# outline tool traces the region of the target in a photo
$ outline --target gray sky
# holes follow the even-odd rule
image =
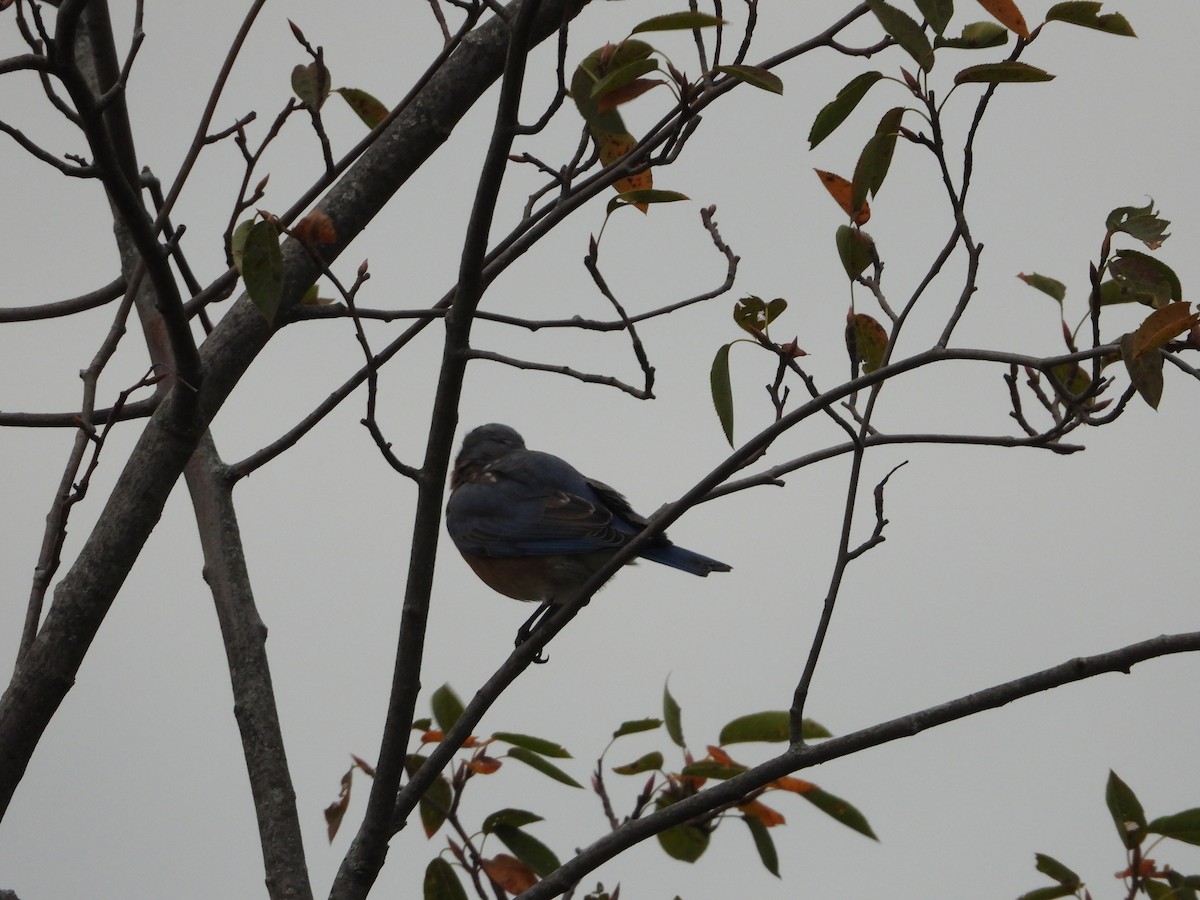
[[[1158,413],[1137,401],[1115,426],[1080,434],[1086,454],[920,446],[869,453],[866,484],[908,459],[889,484],[887,542],[851,566],[809,702],[809,715],[841,734],[1080,656],[1196,626],[1190,498],[1195,489],[1198,386],[1170,371]],[[1009,898],[1047,882],[1033,868],[1034,851],[1050,853],[1082,874],[1097,899],[1120,895],[1111,875],[1125,865],[1102,796],[1109,767],[1136,789],[1151,817],[1199,806],[1197,658],[1173,658],[1076,685],[803,773],[864,811],[882,842],[867,842],[791,796],[772,801],[789,819],[775,834],[784,880],[765,873],[741,824],[726,822],[703,860],[688,867],[647,844],[596,873],[628,897],[963,896]],[[879,84],[840,131],[810,154],[805,139],[815,112],[863,68],[893,73],[912,62],[896,48],[869,61],[814,54],[782,68],[783,98],[744,88],[714,107],[678,164],[658,174],[656,186],[686,192],[694,201],[616,216],[605,231],[600,261],[612,289],[635,312],[717,286],[725,269],[699,224],[698,208],[715,202],[723,236],[743,259],[733,294],[640,329],[658,376],[654,403],[561,378],[478,362],[469,375],[461,426],[499,420],[621,491],[644,513],[675,499],[728,452],[707,393],[715,348],[737,337],[729,309],[745,293],[789,299],[775,337],[799,336],[808,370],[827,388],[845,377],[846,282],[832,244],[841,217],[811,168],[849,174],[880,113],[910,99],[897,84]],[[185,493],[177,490],[42,743],[0,830],[0,884],[28,900],[74,897],[261,897],[261,862],[220,642]],[[980,133],[969,216],[985,248],[980,286],[954,343],[1047,354],[1062,350],[1054,304],[1013,277],[1034,270],[1068,283],[1068,321],[1078,321],[1108,210],[1155,200],[1175,235],[1160,252],[1189,291],[1200,279],[1200,206],[1192,179],[1199,139],[1187,99],[1197,83],[1195,4],[1122,2],[1139,40],[1051,25],[1024,58],[1059,75],[1053,83],[1002,88]],[[733,564],[734,573],[701,581],[646,563],[620,574],[486,717],[480,730],[529,732],[565,743],[580,781],[620,721],[656,715],[667,676],[698,755],[735,715],[788,706],[825,595],[849,468],[844,459],[699,507],[671,529],[677,542]],[[384,464],[360,425],[363,398],[355,397],[288,453],[238,486],[236,499],[262,616],[316,892],[325,893],[361,813],[367,784],[357,780],[346,828],[330,848],[321,815],[353,753],[373,760],[379,742],[405,574],[413,489]],[[396,102],[440,42],[427,5],[294,2],[266,6],[219,110],[217,128],[255,108],[260,131],[286,99],[291,66],[304,60],[285,19],[324,46],[334,81]],[[452,284],[494,92],[337,265],[344,278],[370,259],[363,306],[413,308],[431,303]],[[99,187],[67,181],[2,139],[0,155],[10,226],[3,305],[41,303],[91,290],[118,274]],[[150,5],[129,97],[142,158],[166,182],[174,172],[244,4]],[[349,321],[291,325],[258,360],[213,427],[223,458],[234,462],[289,428],[360,364]],[[3,430],[0,667],[10,670],[46,512],[73,437],[67,431]],[[505,657],[528,608],[491,594],[451,551],[439,560],[423,684],[449,682],[467,699]],[[78,377],[111,321],[103,309],[74,319],[0,327],[0,410],[62,410],[78,406]],[[886,260],[885,291],[899,305],[951,228],[930,155],[903,142],[868,226]],[[875,423],[884,431],[1011,431],[1002,369],[956,363],[905,376],[885,388]],[[596,200],[493,285],[483,308],[525,317],[610,316],[579,262],[604,215]],[[566,858],[605,829],[598,801],[512,764],[470,786],[466,819],[505,805],[534,809],[549,820],[530,829]],[[224,268],[218,240],[241,173],[233,145],[207,152],[174,214],[202,283]],[[636,363],[623,337],[479,325],[474,346],[637,381]],[[440,345],[433,328],[381,375],[380,421],[402,459],[419,461]],[[296,116],[265,165],[272,178],[262,208],[282,212],[319,171],[319,150]],[[762,58],[832,23],[850,4],[763,4],[754,58]],[[0,115],[59,153],[82,145],[44,111],[32,79],[4,76]],[[743,344],[733,351],[739,438],[768,425],[771,358]],[[571,63],[646,17],[679,5],[594,3],[572,31]],[[395,839],[377,894],[415,897],[432,845],[413,827]],[[139,428],[113,435],[87,501],[74,511],[65,558],[79,550]],[[935,338],[960,288],[961,255],[915,314],[900,352],[919,351]],[[763,465],[773,465],[840,439],[817,419],[781,440]],[[132,333],[101,384],[110,396],[142,375],[145,357]],[[553,161],[573,149],[579,122],[571,109],[528,150]],[[534,119],[552,86],[553,55],[541,52],[530,69],[525,118]],[[538,179],[515,170],[494,233],[505,234]],[[336,150],[359,140],[362,125],[333,99],[326,115]],[[659,118],[669,102],[661,88],[634,102],[625,115],[634,132]],[[944,97],[956,69],[997,55],[942,55],[930,78]],[[615,765],[670,742],[660,733],[627,739],[607,760]],[[690,36],[654,38],[682,70],[698,71]],[[1168,843],[1152,855],[1186,872],[1200,870],[1196,849]],[[609,777],[618,813],[630,806],[642,780]],[[1112,311],[1109,333],[1136,326],[1141,309]],[[21,52],[7,12],[0,56]],[[985,15],[963,0],[952,30]],[[1023,0],[1026,19],[1039,22],[1051,3]],[[733,747],[740,762],[760,761],[768,747]],[[968,111],[976,91],[962,89],[950,108]],[[371,328],[379,347],[402,325]],[[861,506],[859,535],[870,533],[870,503]]]

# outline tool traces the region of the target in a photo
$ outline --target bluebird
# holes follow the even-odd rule
[[[649,525],[646,519],[633,511],[625,497],[604,483],[586,477],[558,456],[526,449],[522,435],[503,423],[478,426],[466,436],[454,466],[446,515],[447,531],[465,560],[484,583],[503,595],[542,604],[518,633],[517,644],[527,639],[538,619],[554,605],[564,603],[619,549]],[[637,555],[699,576],[732,570],[730,565],[677,546],[660,533]]]

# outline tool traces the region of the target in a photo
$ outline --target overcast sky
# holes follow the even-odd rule
[[[1194,514],[1200,386],[1169,369],[1159,412],[1137,401],[1113,427],[1074,433],[1087,453],[928,446],[882,448],[866,457],[867,486],[907,459],[887,487],[888,540],[850,567],[807,712],[841,734],[1080,656],[1196,627]],[[698,864],[671,862],[651,842],[593,876],[633,897],[1012,897],[1048,882],[1032,868],[1034,851],[1052,854],[1082,874],[1097,899],[1122,895],[1111,877],[1125,862],[1103,801],[1110,767],[1136,789],[1151,817],[1199,806],[1200,658],[1161,660],[1043,695],[804,773],[863,810],[882,842],[868,842],[791,796],[776,802],[789,824],[774,831],[784,880],[766,874],[742,825],[728,821]],[[623,492],[645,514],[676,498],[729,452],[707,394],[712,353],[738,336],[729,310],[746,293],[789,299],[775,337],[798,336],[810,372],[827,388],[848,371],[842,335],[849,292],[832,241],[841,218],[811,168],[849,174],[881,112],[911,99],[894,83],[879,84],[840,131],[810,154],[805,140],[814,115],[857,72],[876,67],[890,75],[912,62],[895,48],[869,61],[819,52],[781,68],[782,98],[744,87],[713,107],[678,164],[658,174],[656,186],[685,192],[693,201],[618,215],[605,231],[600,266],[631,313],[715,288],[726,268],[701,228],[698,209],[715,203],[723,237],[743,259],[734,293],[640,329],[658,376],[653,403],[559,377],[477,362],[469,372],[461,428],[498,420]],[[262,865],[220,642],[185,491],[177,490],[44,739],[0,829],[0,884],[26,899],[262,897]],[[1047,355],[1063,349],[1055,304],[1014,277],[1035,270],[1068,283],[1068,321],[1078,322],[1109,209],[1155,201],[1174,234],[1160,252],[1190,292],[1200,280],[1200,205],[1193,172],[1200,144],[1190,99],[1198,82],[1196,4],[1121,2],[1139,40],[1052,25],[1023,58],[1058,75],[1056,81],[1000,89],[979,136],[969,218],[985,250],[979,288],[954,343]],[[825,594],[840,526],[848,463],[839,459],[697,508],[671,529],[676,542],[732,564],[734,572],[702,581],[647,563],[621,573],[487,715],[480,730],[529,732],[566,744],[581,782],[620,721],[658,715],[667,676],[698,755],[735,715],[788,706]],[[390,680],[415,491],[383,463],[362,427],[363,397],[357,395],[284,456],[237,487],[236,499],[268,645],[316,895],[324,895],[361,814],[367,785],[358,781],[344,832],[329,846],[321,817],[352,754],[375,758]],[[333,81],[396,103],[441,43],[428,5],[293,2],[266,5],[222,102],[215,127],[257,109],[256,136],[286,100],[291,66],[305,61],[286,19],[324,46]],[[496,95],[492,93],[337,264],[345,280],[369,258],[363,306],[416,309],[449,289]],[[99,186],[65,179],[2,138],[5,307],[53,301],[94,289],[119,274]],[[166,182],[173,176],[245,3],[151,4],[128,96],[141,158]],[[289,325],[255,364],[212,428],[223,458],[235,462],[287,430],[361,363],[349,321]],[[11,670],[45,518],[73,437],[68,431],[1,431],[0,669]],[[452,552],[439,558],[423,685],[450,683],[467,699],[505,657],[528,608],[489,592]],[[0,410],[77,409],[79,377],[111,322],[105,308],[71,320],[0,326]],[[910,294],[952,226],[931,156],[904,142],[868,225],[887,263],[885,289],[895,305]],[[904,376],[884,389],[875,425],[886,431],[1013,432],[1002,369],[958,363]],[[483,308],[529,318],[611,315],[580,263],[607,201],[598,198],[497,281]],[[550,820],[529,829],[566,858],[606,828],[598,801],[512,764],[472,785],[463,813],[476,821],[500,805],[530,808]],[[234,146],[208,150],[173,215],[202,283],[224,270],[219,239],[241,172]],[[381,375],[380,422],[402,460],[419,463],[440,351],[440,330],[431,329]],[[621,335],[536,332],[479,324],[475,347],[637,381],[637,363]],[[320,149],[296,116],[265,165],[272,177],[261,208],[282,212],[320,171]],[[805,40],[851,4],[763,2],[753,60]],[[0,114],[57,153],[83,151],[81,142],[49,114],[33,79],[4,75]],[[594,3],[573,27],[569,64],[679,2]],[[739,438],[768,425],[771,358],[743,344],[732,353]],[[74,511],[64,560],[73,559],[141,426],[131,423],[111,437],[87,500]],[[376,894],[414,898],[426,860],[442,846],[409,829],[395,840]],[[936,338],[961,286],[961,255],[914,315],[899,353],[917,352]],[[817,419],[783,439],[761,465],[770,466],[842,439]],[[571,153],[580,123],[571,108],[527,149],[552,162]],[[147,363],[132,332],[101,384],[107,398],[140,377]],[[553,54],[534,54],[523,117],[532,121],[553,89]],[[518,167],[507,184],[495,234],[508,231],[538,178]],[[336,151],[360,139],[363,126],[333,98],[326,117]],[[662,88],[634,102],[625,117],[635,132],[658,119],[670,102]],[[944,97],[957,69],[998,54],[941,54],[930,80]],[[690,35],[654,37],[685,72],[698,71]],[[1200,871],[1196,849],[1168,843],[1152,855],[1186,872]],[[670,743],[655,732],[611,751],[614,765]],[[962,89],[949,101],[955,145],[977,89]],[[10,10],[0,16],[0,57],[22,52]],[[630,807],[642,780],[610,777],[618,813]],[[1141,309],[1112,311],[1109,337],[1136,326]],[[952,30],[985,14],[963,0]],[[1023,0],[1027,20],[1040,22],[1050,2]],[[866,45],[878,36],[866,19],[850,33]],[[369,329],[381,347],[404,323]],[[870,501],[861,507],[859,535],[870,533]],[[749,764],[770,748],[733,748]],[[725,4],[735,29],[745,18],[741,4]]]

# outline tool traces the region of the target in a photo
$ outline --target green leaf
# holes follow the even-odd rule
[[[929,72],[934,64],[934,51],[921,26],[906,13],[882,0],[867,0],[868,5],[879,21],[884,30],[895,39],[896,43],[910,55],[924,71]]]
[[[1053,900],[1074,895],[1075,891],[1062,885],[1037,889],[1021,895],[1017,900]]]
[[[953,14],[953,0],[915,0],[915,4],[929,25],[938,36],[942,35]]]
[[[1070,362],[1053,366],[1050,371],[1053,377],[1058,381],[1066,395],[1064,399],[1071,401],[1076,400],[1086,394],[1091,386],[1091,379],[1088,373],[1078,363]]]
[[[1061,21],[1103,31],[1114,35],[1136,37],[1135,32],[1125,17],[1119,13],[1099,14],[1103,3],[1090,0],[1071,0],[1071,2],[1061,2],[1056,4],[1047,12],[1046,21]]]
[[[542,878],[560,867],[560,862],[554,853],[544,844],[526,832],[510,825],[499,824],[492,830],[496,837],[522,862],[528,866]]]
[[[661,769],[664,762],[663,754],[659,751],[652,751],[630,763],[613,767],[612,771],[621,775],[632,775]]]
[[[640,204],[666,203],[689,200],[688,196],[675,191],[652,189],[636,189],[619,194],[608,202],[605,215],[609,215],[617,209],[623,206],[636,206]]]
[[[734,444],[733,432],[734,424],[734,411],[729,364],[729,354],[732,344],[726,344],[717,349],[710,371],[710,388],[714,407],[727,440],[732,448]],[[668,731],[676,743],[682,746],[682,739],[675,736],[672,731],[668,712]]]
[[[727,723],[720,731],[719,740],[720,745],[751,741],[772,742],[781,742],[789,740],[789,715],[788,711],[767,711],[741,716]]]
[[[592,89],[609,72],[650,56],[655,51],[648,43],[634,39],[629,39],[614,47],[607,45],[592,52],[578,65],[572,77],[570,94],[594,139],[599,143],[605,135],[627,135],[628,131],[619,112],[615,108],[601,110],[597,98],[592,96]]]
[[[769,70],[758,66],[739,64],[737,65],[721,65],[716,67],[714,71],[727,75],[750,85],[769,92],[782,95],[784,91],[784,86],[781,78]]]
[[[1056,76],[1041,69],[1019,61],[1007,61],[1003,62],[983,64],[969,67],[957,73],[954,80],[955,84],[976,83],[1029,83],[1053,80]]]
[[[464,709],[462,702],[448,683],[435,690],[431,698],[431,707],[435,721],[443,732],[449,731],[461,716]]]
[[[882,366],[888,343],[888,334],[882,325],[868,314],[856,313],[849,316],[846,332],[847,346],[853,361],[860,362],[865,373],[870,373]]]
[[[1117,829],[1119,837],[1126,848],[1131,849],[1140,845],[1145,837],[1147,824],[1142,806],[1131,788],[1110,770],[1108,781],[1106,787],[1106,802]],[[1161,394],[1161,356],[1154,354],[1159,360],[1160,383],[1159,394]],[[1157,409],[1157,399],[1150,405]],[[1123,351],[1125,346],[1125,337],[1122,341]]]
[[[1036,869],[1063,885],[1070,885],[1073,892],[1083,884],[1076,873],[1052,857],[1038,852],[1035,856],[1036,862]]]
[[[948,38],[940,37],[936,38],[934,44],[935,48],[972,49],[984,49],[1003,46],[1007,43],[1009,34],[1008,29],[994,22],[986,21],[981,21],[965,25],[959,38]]]
[[[631,34],[659,31],[678,30],[689,30],[698,28],[711,27],[723,24],[726,21],[716,16],[695,12],[679,12],[669,14],[659,15],[643,21],[634,27]]]
[[[419,800],[419,813],[423,829],[427,837],[432,837],[440,828],[446,819],[452,800],[452,792],[448,781],[439,774]],[[426,757],[414,753],[406,756],[404,766],[407,773],[410,777],[418,771],[426,761]]]
[[[452,865],[442,857],[435,857],[428,865],[425,871],[423,886],[423,900],[468,900],[468,896],[457,876]]]
[[[681,709],[669,691],[669,684],[665,684],[663,701],[664,709],[664,719],[668,734],[674,743],[681,748],[686,748],[682,730],[681,715]]]
[[[242,270],[242,265],[245,243],[250,231],[255,224],[255,219],[242,220],[231,233],[230,250],[234,266],[240,274]]]
[[[1107,217],[1106,226],[1109,233],[1125,233],[1146,244],[1152,249],[1157,249],[1170,235],[1164,230],[1170,225],[1170,221],[1159,218],[1153,207],[1154,203],[1152,199],[1146,207],[1122,207],[1112,210]]]
[[[848,225],[840,225],[836,233],[836,243],[840,259],[849,278],[854,279],[874,262],[873,240],[863,231]]]
[[[1195,808],[1175,814],[1159,817],[1150,822],[1147,826],[1147,830],[1151,833],[1158,834],[1193,845],[1200,845],[1200,808]]]
[[[623,67],[610,70],[607,74],[593,85],[591,91],[591,97],[598,101],[606,94],[618,89],[648,73],[659,69],[658,60],[651,58],[635,59]]]
[[[561,783],[578,788],[583,788],[576,780],[537,753],[515,745],[507,754],[508,757],[523,762],[536,770]]]
[[[572,758],[570,753],[559,744],[545,739],[521,734],[505,732],[498,732],[491,735],[495,739],[525,749],[544,756],[559,758]]]
[[[372,95],[363,90],[355,88],[338,88],[335,92],[339,94],[368,128],[374,128],[387,118],[389,111],[385,105]]]
[[[323,65],[318,67],[317,62],[306,65],[298,65],[294,67],[291,76],[291,85],[298,98],[308,107],[315,110],[319,110],[330,93],[331,79],[328,67]]]
[[[694,822],[687,822],[667,828],[656,836],[660,845],[669,856],[678,860],[691,863],[697,861],[707,849],[710,841],[710,832],[708,828]],[[676,802],[673,798],[661,795],[656,801],[656,809],[660,810]]]
[[[803,740],[812,740],[829,738],[833,736],[831,732],[822,725],[813,720],[805,717],[802,721],[801,736]]]
[[[650,718],[627,721],[621,724],[617,730],[613,732],[612,736],[614,739],[631,734],[653,730],[661,726],[663,723],[662,719]]]
[[[1119,250],[1114,255],[1114,259],[1107,264],[1107,271],[1117,284],[1123,299],[1134,300],[1157,309],[1173,301],[1182,300],[1182,288],[1179,278],[1171,268],[1154,257],[1136,250]]]
[[[283,267],[277,226],[271,221],[259,220],[248,231],[243,245],[241,271],[250,299],[269,324],[273,323],[282,299],[283,283]]]
[[[737,776],[747,771],[748,767],[736,764],[731,765],[718,762],[714,760],[703,760],[683,766],[680,774],[685,776],[701,778],[712,778],[718,780],[726,780]]]
[[[758,819],[752,816],[743,816],[742,820],[746,823],[750,831],[760,858],[765,868],[776,877],[780,877],[778,854],[768,828]]]
[[[432,719],[427,717],[424,718],[415,719],[412,724],[412,731],[424,732],[430,730],[432,725]]]
[[[1049,277],[1035,273],[1026,275],[1022,273],[1016,276],[1030,286],[1050,296],[1062,304],[1064,300],[1067,286],[1061,282]]]
[[[844,825],[874,840],[878,840],[866,819],[854,806],[845,801],[814,786],[813,789],[800,795],[822,811]]]
[[[1164,385],[1163,378],[1163,358],[1160,352],[1136,353],[1134,346],[1134,333],[1122,335],[1120,342],[1122,357],[1132,383],[1148,405],[1157,410],[1161,399]],[[1120,831],[1124,823],[1132,822],[1140,827],[1127,829],[1128,833],[1122,837],[1128,849],[1139,844],[1144,836],[1145,821],[1139,804],[1135,809],[1141,818],[1136,820],[1132,818],[1117,819],[1118,812],[1114,809],[1111,782],[1110,778],[1109,806]],[[1133,803],[1138,803],[1130,791]],[[1118,794],[1118,799],[1123,799],[1124,795]]]
[[[870,71],[858,75],[844,86],[833,100],[826,104],[818,113],[814,120],[808,137],[810,149],[814,148],[833,132],[854,110],[872,86],[884,77],[879,71]]]
[[[860,154],[852,179],[853,191],[851,201],[852,208],[859,209],[866,202],[868,195],[873,197],[881,187],[890,166],[896,142],[897,134],[894,128],[890,131],[878,131],[866,144]],[[900,126],[896,112],[902,114],[904,110],[898,107],[888,113],[881,124],[881,128],[894,120],[896,129]]]
[[[485,818],[480,830],[486,834],[491,833],[499,826],[519,827],[539,821],[543,821],[543,817],[525,810],[510,808],[505,808],[490,814]]]

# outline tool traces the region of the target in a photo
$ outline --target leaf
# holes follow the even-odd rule
[[[836,243],[840,259],[849,278],[854,279],[874,262],[873,240],[863,231],[848,225],[840,225],[836,233]]]
[[[1146,831],[1194,845],[1200,845],[1200,808],[1194,808],[1176,814],[1159,817],[1148,823]]]
[[[250,231],[255,226],[255,220],[251,218],[240,222],[232,232],[230,243],[230,251],[233,264],[240,274],[242,270],[245,243]]]
[[[668,734],[674,743],[681,748],[686,748],[682,730],[681,717],[681,709],[669,691],[669,684],[665,684],[663,701],[664,709],[664,719]]]
[[[621,87],[606,92],[599,100],[598,106],[601,111],[611,110],[638,97],[655,87],[666,82],[659,79],[642,79],[638,78]]]
[[[800,794],[819,809],[842,824],[874,840],[878,840],[866,819],[854,806],[843,800],[818,788]]]
[[[314,249],[321,244],[334,244],[337,240],[336,230],[329,216],[321,210],[312,210],[291,229],[291,235],[309,247]]]
[[[626,191],[611,199],[606,208],[606,214],[610,214],[622,206],[634,206],[645,212],[647,206],[656,203],[668,203],[689,200],[688,196],[675,191],[648,189]]]
[[[868,71],[857,76],[849,82],[838,92],[837,96],[820,110],[814,120],[808,136],[810,149],[814,148],[833,132],[854,110],[872,86],[884,77],[879,71]]]
[[[511,894],[518,894],[533,887],[537,882],[537,877],[529,866],[509,854],[499,854],[491,859],[481,859],[480,864],[489,879],[497,883],[505,891]]]
[[[1056,76],[1034,66],[1018,61],[1007,61],[1003,62],[983,64],[969,67],[957,73],[954,80],[955,84],[976,83],[1029,83],[1053,80]]]
[[[1134,250],[1122,250],[1116,252],[1112,261],[1108,263],[1107,270],[1117,284],[1122,300],[1133,300],[1157,308],[1163,307],[1171,301],[1182,300],[1182,288],[1179,278],[1171,268],[1154,257]]]
[[[605,95],[622,87],[650,72],[659,70],[658,60],[651,58],[645,58],[634,60],[622,67],[610,71],[592,86],[591,97],[599,101]]]
[[[1148,316],[1133,334],[1129,349],[1135,359],[1149,353],[1154,353],[1179,335],[1200,323],[1200,316],[1192,312],[1188,302],[1176,302],[1155,311]]]
[[[546,760],[543,756],[518,746],[510,750],[507,755],[510,758],[523,762],[536,770],[561,783],[578,788],[583,786],[566,773]]]
[[[723,745],[742,742],[783,742],[789,739],[790,718],[787,710],[759,712],[738,717],[726,724],[720,731],[719,742]]]
[[[1051,368],[1051,373],[1061,386],[1066,395],[1064,399],[1074,401],[1085,395],[1091,387],[1091,379],[1088,373],[1078,363],[1070,362],[1068,363],[1061,363]]]
[[[327,66],[314,62],[307,65],[298,65],[294,67],[291,76],[291,85],[298,98],[310,109],[319,110],[330,93],[331,77]]]
[[[631,34],[672,30],[688,30],[725,24],[725,20],[716,16],[695,12],[679,12],[652,17],[638,24],[632,29]]]
[[[511,744],[544,756],[556,758],[572,758],[570,753],[560,745],[549,740],[521,734],[504,732],[496,732],[491,736],[496,740]]]
[[[332,843],[338,831],[343,820],[349,804],[354,766],[352,765],[341,778],[338,798],[323,811],[327,826],[327,840]]]
[[[368,92],[360,89],[343,87],[335,90],[340,95],[365,125],[373,129],[386,119],[389,114],[389,109],[380,101]]]
[[[867,0],[868,5],[886,32],[894,38],[896,43],[914,59],[923,71],[930,72],[934,63],[934,51],[921,26],[906,13],[882,0]]]
[[[283,283],[283,268],[278,229],[274,222],[265,219],[257,222],[248,230],[243,246],[241,271],[250,299],[269,325],[273,323],[282,299]]]
[[[982,7],[1008,29],[1016,33],[1027,40],[1031,37],[1024,18],[1016,4],[1013,0],[977,0]]]
[[[1005,45],[1008,40],[1009,30],[993,22],[982,21],[968,24],[964,27],[960,37],[956,38],[937,38],[934,43],[935,47],[943,47],[959,49],[986,49]]]
[[[449,731],[461,716],[464,708],[461,700],[452,689],[449,684],[445,684],[435,690],[431,698],[431,707],[435,720],[443,732]]]
[[[1131,788],[1110,770],[1106,788],[1106,803],[1116,826],[1120,840],[1128,850],[1139,846],[1145,837],[1147,824],[1142,806]],[[1150,404],[1156,408],[1157,402]],[[1122,343],[1123,350],[1125,342],[1123,338]]]
[[[656,835],[661,847],[671,858],[690,863],[697,861],[707,849],[710,841],[710,832],[706,827],[694,822],[686,822],[666,829]],[[655,803],[656,809],[661,810],[676,801],[668,796],[660,796]]]
[[[760,858],[765,868],[776,877],[780,877],[778,854],[773,839],[765,825],[758,819],[752,816],[744,816],[743,820],[747,825],[750,831]]]
[[[865,206],[868,194],[873,197],[880,188],[890,166],[896,140],[896,132],[887,133],[877,133],[867,142],[859,156],[852,181],[851,208],[859,209]],[[902,113],[903,108],[896,108]]]
[[[1076,873],[1052,857],[1038,852],[1035,856],[1037,870],[1063,885],[1072,885],[1072,893],[1083,884]]]
[[[441,857],[435,857],[428,865],[425,871],[423,886],[423,900],[468,900],[468,897],[451,864]]]
[[[613,732],[612,736],[614,739],[631,734],[653,730],[661,726],[663,723],[662,719],[650,718],[627,721],[621,724],[617,730]]]
[[[1017,900],[1056,900],[1059,898],[1073,896],[1076,892],[1070,888],[1060,885],[1056,886],[1037,889],[1021,895]]]
[[[438,775],[420,799],[419,812],[423,829],[427,837],[432,837],[440,828],[446,819],[452,800],[452,792],[448,781],[442,775]],[[408,754],[404,762],[405,770],[410,777],[424,765],[427,759],[419,754]]]
[[[733,316],[736,324],[741,328],[751,334],[756,336],[761,333],[787,309],[787,301],[782,298],[776,298],[768,302],[757,296],[750,295],[741,299],[735,304]]]
[[[863,372],[868,374],[881,367],[886,352],[888,341],[888,334],[882,325],[870,315],[859,313],[849,314],[846,332],[847,345],[852,361],[862,364]]]
[[[768,828],[786,824],[786,819],[780,812],[758,800],[753,800],[737,805],[738,810],[749,818],[753,818]]]
[[[1066,288],[1065,284],[1052,278],[1035,273],[1029,275],[1022,273],[1016,276],[1030,286],[1050,296],[1062,304],[1065,298]]]
[[[480,830],[485,834],[492,833],[496,827],[503,825],[513,827],[518,827],[544,820],[543,817],[525,810],[510,808],[505,808],[491,813],[484,820]]]
[[[836,174],[818,169],[814,170],[829,193],[856,225],[864,225],[870,218],[870,210],[868,205],[865,201],[857,206],[853,205],[854,188],[851,182]]]
[[[833,736],[832,732],[816,721],[805,717],[802,721],[801,737],[805,740],[825,739]]]
[[[710,371],[710,389],[714,407],[727,440],[732,448],[733,444],[734,412],[729,365],[729,354],[732,344],[726,344],[717,349]],[[672,731],[668,712],[668,732],[677,745],[683,746],[681,737],[677,738]]]
[[[925,20],[937,35],[942,35],[953,14],[953,0],[915,0],[915,4]]]
[[[560,866],[558,858],[545,844],[519,828],[510,825],[500,824],[493,829],[493,833],[513,854],[541,877],[545,877]]]
[[[1120,340],[1121,354],[1132,384],[1150,407],[1156,410],[1161,400],[1163,388],[1163,359],[1160,353],[1151,353],[1135,354],[1133,346],[1133,334],[1124,334]]]
[[[659,751],[652,751],[630,763],[613,767],[611,771],[621,775],[632,775],[661,769],[664,762],[663,754]]]
[[[1103,31],[1115,35],[1137,37],[1127,18],[1118,13],[1098,14],[1103,4],[1092,0],[1071,0],[1071,2],[1056,3],[1046,14],[1046,21],[1060,21]]]
[[[1125,233],[1146,244],[1151,249],[1157,249],[1170,235],[1164,230],[1170,225],[1169,221],[1159,218],[1153,207],[1153,199],[1144,207],[1122,207],[1112,210],[1107,217],[1106,226],[1109,233]]]
[[[782,95],[784,91],[784,86],[781,78],[769,70],[762,67],[742,64],[735,65],[722,65],[715,67],[714,71],[724,74],[744,82],[750,85],[769,92]]]

